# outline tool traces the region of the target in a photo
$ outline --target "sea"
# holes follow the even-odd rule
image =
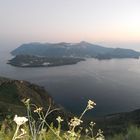
[[[112,114],[122,112],[126,112],[134,110],[140,108],[140,59],[122,59],[100,60],[92,58],[87,58],[86,61],[82,61],[76,64],[72,65],[59,66],[53,67],[25,68],[15,67],[7,64],[8,60],[12,58],[10,51],[6,51],[2,50],[4,51],[0,51],[0,76],[20,80],[25,80],[30,82],[44,87],[48,92],[52,96],[56,103],[62,106],[67,110],[77,115],[79,115],[85,108],[87,104],[88,100],[92,100],[96,102],[96,107],[92,110],[91,110],[85,114],[90,117],[99,116],[103,116],[108,114]]]

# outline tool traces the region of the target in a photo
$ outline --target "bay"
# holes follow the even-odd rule
[[[43,68],[24,68],[14,67],[8,64],[6,64],[8,60],[12,57],[8,51],[0,51],[0,76],[7,77],[20,80],[25,80],[39,85],[44,86],[49,93],[54,99],[56,103],[60,104],[73,113],[80,114],[86,105],[89,99],[94,100],[97,104],[96,108],[92,111],[91,111],[86,115],[91,116],[102,116],[106,114],[110,114],[120,112],[129,111],[140,108],[140,59],[122,59],[100,60],[90,58],[85,61],[79,62],[78,64],[55,67]]]

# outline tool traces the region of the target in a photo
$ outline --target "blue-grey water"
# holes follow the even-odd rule
[[[7,60],[11,58],[9,52],[4,51],[0,51],[0,76],[9,77],[9,78],[26,80],[40,85],[45,87],[50,94],[58,104],[60,104],[70,111],[74,113],[80,113],[87,103],[88,99],[94,100],[97,104],[96,108],[90,112],[90,115],[96,115],[98,116],[113,113],[121,112],[125,111],[129,111],[140,108],[140,60],[136,59],[120,59],[104,60],[100,61],[96,59],[88,59],[75,65],[71,65],[55,67],[45,68],[22,68],[14,67],[10,65],[6,64]]]

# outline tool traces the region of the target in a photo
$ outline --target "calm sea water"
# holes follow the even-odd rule
[[[60,104],[70,111],[74,113],[80,113],[87,103],[88,99],[94,100],[97,104],[96,108],[87,115],[94,115],[99,116],[107,114],[126,111],[130,111],[135,109],[140,108],[140,60],[136,59],[120,59],[104,60],[100,61],[96,59],[88,59],[75,65],[70,65],[57,67],[45,68],[20,68],[11,66],[6,64],[7,60],[11,58],[9,52],[0,51],[0,76],[10,77],[10,78],[26,80],[40,85],[45,87],[50,94],[58,104]]]

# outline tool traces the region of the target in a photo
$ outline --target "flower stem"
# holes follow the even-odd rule
[[[20,125],[17,125],[16,130],[12,139],[13,140],[15,140],[19,129]]]

